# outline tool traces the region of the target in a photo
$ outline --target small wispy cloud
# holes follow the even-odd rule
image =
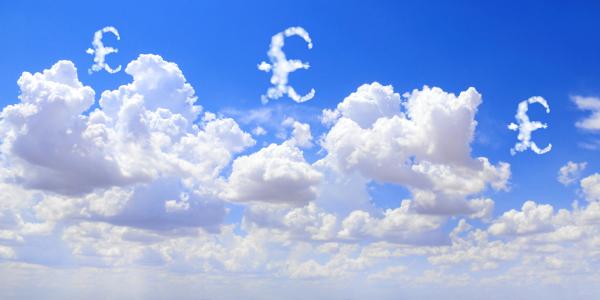
[[[587,162],[575,163],[569,160],[566,165],[562,166],[559,170],[557,180],[564,185],[567,186],[573,183],[580,178],[583,171],[587,166]]]
[[[587,97],[576,95],[572,96],[571,95],[571,99],[578,109],[584,111],[588,111],[592,114],[580,120],[575,123],[575,126],[580,129],[590,131],[596,131],[600,130],[600,98],[596,97]]]

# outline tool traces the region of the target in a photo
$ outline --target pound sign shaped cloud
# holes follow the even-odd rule
[[[508,129],[519,132],[517,138],[520,141],[510,150],[512,155],[514,155],[518,152],[522,152],[530,148],[534,152],[539,155],[544,154],[550,151],[552,147],[552,143],[542,149],[540,149],[535,142],[531,140],[531,135],[533,131],[543,128],[548,128],[547,124],[536,121],[530,121],[529,117],[527,114],[529,104],[539,103],[541,105],[546,109],[546,113],[550,113],[550,109],[547,102],[543,97],[535,96],[519,103],[516,115],[515,116],[518,124],[512,123],[508,124]]]
[[[284,45],[284,39],[295,35],[299,36],[305,40],[309,49],[312,49],[312,41],[307,31],[301,27],[291,27],[282,32],[275,34],[272,38],[268,54],[271,64],[263,61],[258,66],[259,71],[272,72],[271,83],[273,86],[268,89],[266,95],[261,96],[262,104],[267,103],[269,99],[277,99],[287,94],[289,98],[299,103],[307,101],[313,98],[315,94],[314,88],[307,94],[303,96],[298,95],[294,88],[288,84],[288,75],[293,72],[299,69],[307,69],[311,66],[309,64],[295,59],[288,60],[282,49]]]

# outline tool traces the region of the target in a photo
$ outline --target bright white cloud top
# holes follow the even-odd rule
[[[109,73],[113,74],[119,72],[121,69],[121,65],[120,65],[113,69],[106,62],[106,56],[109,54],[118,52],[118,49],[111,47],[106,47],[102,40],[104,33],[110,33],[114,34],[117,40],[120,40],[120,36],[118,31],[115,27],[107,26],[95,32],[93,41],[92,42],[93,48],[88,48],[86,51],[87,54],[94,55],[94,63],[88,71],[89,73],[96,72],[103,70],[103,69]]]
[[[270,81],[273,86],[268,89],[266,95],[261,96],[261,102],[266,103],[270,100],[281,98],[282,96],[286,95],[296,102],[301,103],[312,99],[316,92],[313,88],[307,95],[300,96],[289,83],[289,74],[299,69],[307,69],[311,66],[307,63],[296,59],[288,59],[282,49],[285,43],[285,38],[295,36],[301,37],[307,44],[308,49],[312,49],[313,46],[312,41],[307,31],[301,27],[290,27],[284,31],[276,34],[272,37],[269,51],[267,53],[271,62],[270,64],[264,61],[258,65],[258,69],[265,72],[272,72],[272,76]]]
[[[547,102],[543,97],[535,96],[519,103],[517,112],[515,118],[519,124],[511,123],[508,125],[508,129],[519,132],[517,138],[519,141],[511,150],[511,154],[514,155],[518,152],[522,152],[530,148],[535,153],[539,155],[549,152],[552,148],[552,144],[548,144],[545,148],[539,148],[536,143],[532,140],[531,136],[533,131],[544,128],[548,128],[547,124],[537,121],[530,121],[529,117],[527,113],[530,104],[538,103],[544,107],[547,113],[550,113],[550,109]]]

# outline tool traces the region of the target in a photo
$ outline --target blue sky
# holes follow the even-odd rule
[[[251,210],[268,209],[248,202],[262,202],[231,187],[252,174],[244,171],[243,155],[257,161],[263,157],[252,157],[273,143],[281,146],[295,139],[290,151],[300,151],[307,182],[323,184],[317,177],[350,180],[359,173],[375,210],[400,208],[400,200],[415,198],[418,183],[392,180],[360,162],[350,173],[332,175],[318,166],[318,161],[334,161],[333,136],[329,147],[322,143],[333,128],[322,123],[322,109],[337,109],[343,118],[351,118],[337,105],[362,85],[376,82],[390,86],[400,95],[428,85],[456,95],[474,86],[483,98],[473,119],[477,122],[469,158],[485,157],[496,168],[501,161],[510,164],[510,177],[505,179],[505,188],[492,188],[493,180],[481,179],[486,187],[464,194],[464,199],[493,198],[494,210],[488,218],[469,218],[463,213],[444,213],[444,221],[435,220],[446,239],[462,218],[493,237],[508,210],[519,210],[527,199],[575,214],[573,200],[590,209],[597,200],[593,184],[599,163],[598,150],[583,145],[598,143],[598,128],[578,128],[575,123],[591,115],[577,106],[574,96],[591,97],[593,103],[600,103],[600,39],[596,38],[600,23],[600,4],[582,0],[565,3],[542,1],[499,3],[488,2],[396,1],[338,1],[293,3],[278,1],[221,1],[212,3],[193,1],[147,1],[143,3],[106,1],[92,5],[77,1],[29,2],[0,2],[0,35],[3,41],[0,53],[0,109],[18,103],[24,88],[16,84],[22,72],[42,72],[61,60],[70,60],[77,68],[79,82],[94,89],[94,103],[80,114],[86,119],[94,109],[109,111],[100,105],[101,93],[132,82],[132,76],[123,71],[112,74],[104,71],[87,73],[94,60],[86,52],[96,31],[110,25],[118,29],[121,39],[105,33],[103,43],[120,51],[106,56],[108,65],[125,67],[142,54],[155,54],[164,61],[176,63],[205,112],[215,113],[217,120],[234,120],[240,150],[224,149],[227,157],[210,182],[194,183],[189,193],[198,193],[201,211],[191,217],[212,219],[206,212],[222,204],[230,210],[222,215],[223,224],[197,225],[211,234],[232,223],[240,237],[253,236],[252,230],[244,227],[252,218]],[[30,261],[40,244],[47,244],[82,269],[98,264],[77,257],[78,246],[61,241],[59,229],[80,228],[81,215],[49,220],[37,209],[55,196],[65,203],[75,203],[111,188],[133,191],[121,216],[98,215],[82,218],[93,224],[108,224],[126,230],[133,227],[164,242],[170,239],[134,222],[157,222],[174,231],[165,235],[183,235],[190,222],[153,211],[188,188],[185,176],[160,170],[147,177],[163,174],[149,190],[133,179],[90,179],[80,184],[91,187],[83,195],[49,187],[57,183],[40,184],[49,173],[26,174],[31,164],[53,169],[38,161],[46,159],[81,166],[83,162],[63,156],[30,159],[17,149],[24,144],[43,149],[56,144],[34,136],[22,144],[10,138],[18,132],[8,130],[8,111],[0,116],[0,159],[6,191],[32,199],[17,212],[14,204],[4,203],[17,216],[41,224],[52,224],[53,235],[38,241],[36,236],[23,253],[6,241],[7,259],[0,258],[5,274],[20,263],[61,266],[57,263]],[[286,38],[284,50],[287,57],[309,62],[311,68],[290,73],[290,84],[302,95],[315,88],[315,98],[299,104],[285,96],[262,105],[261,96],[268,90],[270,75],[257,69],[258,64],[269,59],[267,55],[272,36],[292,26],[301,26],[310,34],[314,47],[310,50],[298,36]],[[532,139],[542,147],[552,142],[552,151],[541,156],[528,150],[511,156],[510,149],[517,141],[517,133],[506,128],[514,121],[518,103],[534,95],[547,99],[551,112],[547,115],[539,104],[530,104],[529,117],[548,124],[549,128],[534,131]],[[311,199],[298,200],[308,209],[312,203],[343,221],[346,217],[332,195],[342,191],[324,191],[322,186]],[[310,126],[312,146],[302,147],[291,131],[294,125],[282,122],[288,117]],[[574,184],[561,184],[557,179],[560,169],[570,161],[581,165],[572,175]],[[414,245],[438,235],[432,232],[404,238],[400,245]],[[312,257],[298,248],[287,252],[272,245],[273,255]],[[148,191],[167,196],[151,207],[141,199]],[[518,231],[496,235],[498,240],[522,243]],[[379,239],[396,243],[376,235],[358,238],[357,244],[365,246]],[[437,157],[428,158],[432,163],[452,169],[463,162],[440,162]],[[211,120],[202,121],[202,115],[192,119],[204,132]],[[136,177],[137,168],[120,166],[122,173]],[[165,270],[177,269],[194,262],[185,261],[166,266]],[[55,174],[66,174],[80,167],[58,168]],[[417,258],[424,261],[423,274],[427,274],[427,260],[436,261],[427,255]],[[110,245],[101,240],[95,244],[97,253]],[[258,126],[266,128],[267,135],[250,134]],[[277,186],[259,194],[267,198],[278,190]],[[282,199],[297,194],[283,187]],[[469,269],[468,263],[456,265],[458,272]],[[564,223],[547,225],[558,232]],[[216,154],[206,160],[216,162],[223,157]],[[250,118],[259,113],[269,113],[267,118]],[[493,270],[508,270],[514,261]],[[357,204],[347,210],[369,210]],[[126,270],[140,272],[135,262]],[[592,256],[587,259],[592,268],[597,258]],[[451,148],[454,138],[442,139]],[[437,129],[456,127],[449,122]],[[13,297],[19,293],[0,288]],[[474,278],[485,278],[479,273],[468,274]],[[408,157],[419,157],[419,153],[407,153]],[[357,199],[364,196],[357,186]],[[124,265],[108,264],[116,270]],[[130,161],[117,155],[116,161]],[[357,271],[361,277],[372,273]],[[394,289],[386,287],[383,296]],[[385,261],[374,272],[385,268]],[[175,188],[169,184],[180,179]],[[416,287],[415,296],[423,292]],[[464,295],[460,288],[455,295]]]

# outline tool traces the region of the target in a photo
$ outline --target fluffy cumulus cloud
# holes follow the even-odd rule
[[[470,88],[457,96],[437,88],[428,87],[404,94],[402,98],[392,88],[376,83],[363,85],[339,104],[334,111],[325,109],[323,119],[333,125],[322,141],[323,148],[327,151],[327,156],[317,164],[327,165],[343,173],[357,172],[373,180],[405,186],[411,190],[415,198],[413,205],[423,212],[440,214],[473,213],[472,206],[465,199],[471,195],[479,193],[489,186],[498,190],[506,189],[510,172],[509,165],[505,163],[492,164],[486,157],[471,157],[471,145],[476,125],[475,116],[482,97],[474,88]],[[332,116],[338,116],[332,122]]]
[[[94,104],[94,91],[78,81],[74,64],[64,61],[59,62],[50,69],[36,74],[24,73],[18,81],[21,89],[20,103],[6,107],[2,112],[3,151],[15,171],[15,179],[29,187],[69,195],[88,193],[100,188],[152,182],[156,178],[169,176],[194,177],[194,182],[211,181],[229,161],[234,153],[254,144],[254,140],[231,119],[216,119],[197,124],[193,123],[202,109],[195,104],[194,90],[185,80],[177,65],[165,61],[154,55],[143,55],[127,66],[126,72],[133,76],[133,82],[116,90],[104,92],[100,98],[99,107],[88,114],[84,114]]]
[[[495,235],[508,234],[528,234],[546,231],[552,228],[552,219],[554,215],[553,207],[550,205],[539,205],[532,201],[527,201],[522,206],[521,211],[511,210],[505,213],[489,227],[489,232]]]
[[[344,116],[354,121],[363,128],[368,128],[381,117],[392,117],[400,112],[401,99],[399,94],[394,92],[392,86],[383,86],[376,82],[369,85],[367,84],[360,86],[357,91],[352,93],[340,103],[335,111],[327,109],[323,111],[323,122],[326,123],[334,122],[340,116]]]
[[[386,210],[380,218],[374,217],[367,212],[359,210],[354,211],[345,218],[342,223],[342,228],[338,235],[342,238],[347,239],[361,239],[366,237],[394,242],[409,243],[425,243],[430,242],[435,243],[439,235],[433,232],[441,226],[443,218],[434,216],[417,214],[412,208],[410,200],[403,200],[399,208]]]
[[[153,286],[163,284],[188,286],[191,279],[215,284],[197,294],[252,299],[228,288],[242,284],[245,290],[278,291],[284,286],[302,291],[318,283],[341,298],[353,296],[345,287],[390,286],[407,288],[433,285],[445,288],[468,285],[483,289],[518,282],[523,285],[597,282],[600,238],[600,175],[595,173],[580,180],[587,163],[568,162],[558,173],[560,183],[577,185],[577,200],[568,208],[544,204],[545,199],[527,200],[517,209],[494,212],[496,191],[509,190],[510,165],[474,154],[472,148],[482,96],[472,87],[456,95],[437,88],[426,87],[402,94],[376,82],[360,86],[334,107],[323,111],[320,125],[315,117],[264,108],[247,114],[248,119],[276,119],[267,131],[257,122],[230,118],[203,110],[193,88],[177,65],[157,55],[143,54],[128,64],[124,72],[131,76],[130,82],[100,93],[81,82],[72,61],[60,61],[41,73],[24,72],[17,82],[20,90],[19,102],[2,108],[0,121],[0,276],[11,286],[19,286],[18,278],[30,278],[43,285],[49,282],[35,277],[62,278],[68,269],[107,286],[121,285],[126,292],[134,277]],[[379,188],[394,190],[380,200]],[[260,293],[253,298],[278,298]],[[86,289],[86,285],[73,284],[73,289]],[[160,293],[143,298],[164,298]],[[259,145],[247,130],[261,139]],[[379,297],[394,299],[398,294]]]
[[[20,103],[5,107],[2,111],[0,125],[2,132],[2,152],[11,163],[15,178],[26,186],[33,188],[50,190],[58,193],[72,194],[90,191],[97,187],[124,184],[137,174],[124,174],[116,161],[103,145],[107,134],[100,115],[88,117],[81,115],[93,105],[95,93],[92,88],[85,86],[78,80],[75,67],[70,61],[60,61],[51,68],[40,73],[23,73],[18,82],[21,92]]]
[[[245,202],[249,201],[298,205],[303,205],[315,199],[318,185],[322,175],[304,160],[302,151],[288,141],[280,145],[272,144],[250,155],[238,157],[233,163],[231,174],[222,193],[222,198],[234,201]]]

